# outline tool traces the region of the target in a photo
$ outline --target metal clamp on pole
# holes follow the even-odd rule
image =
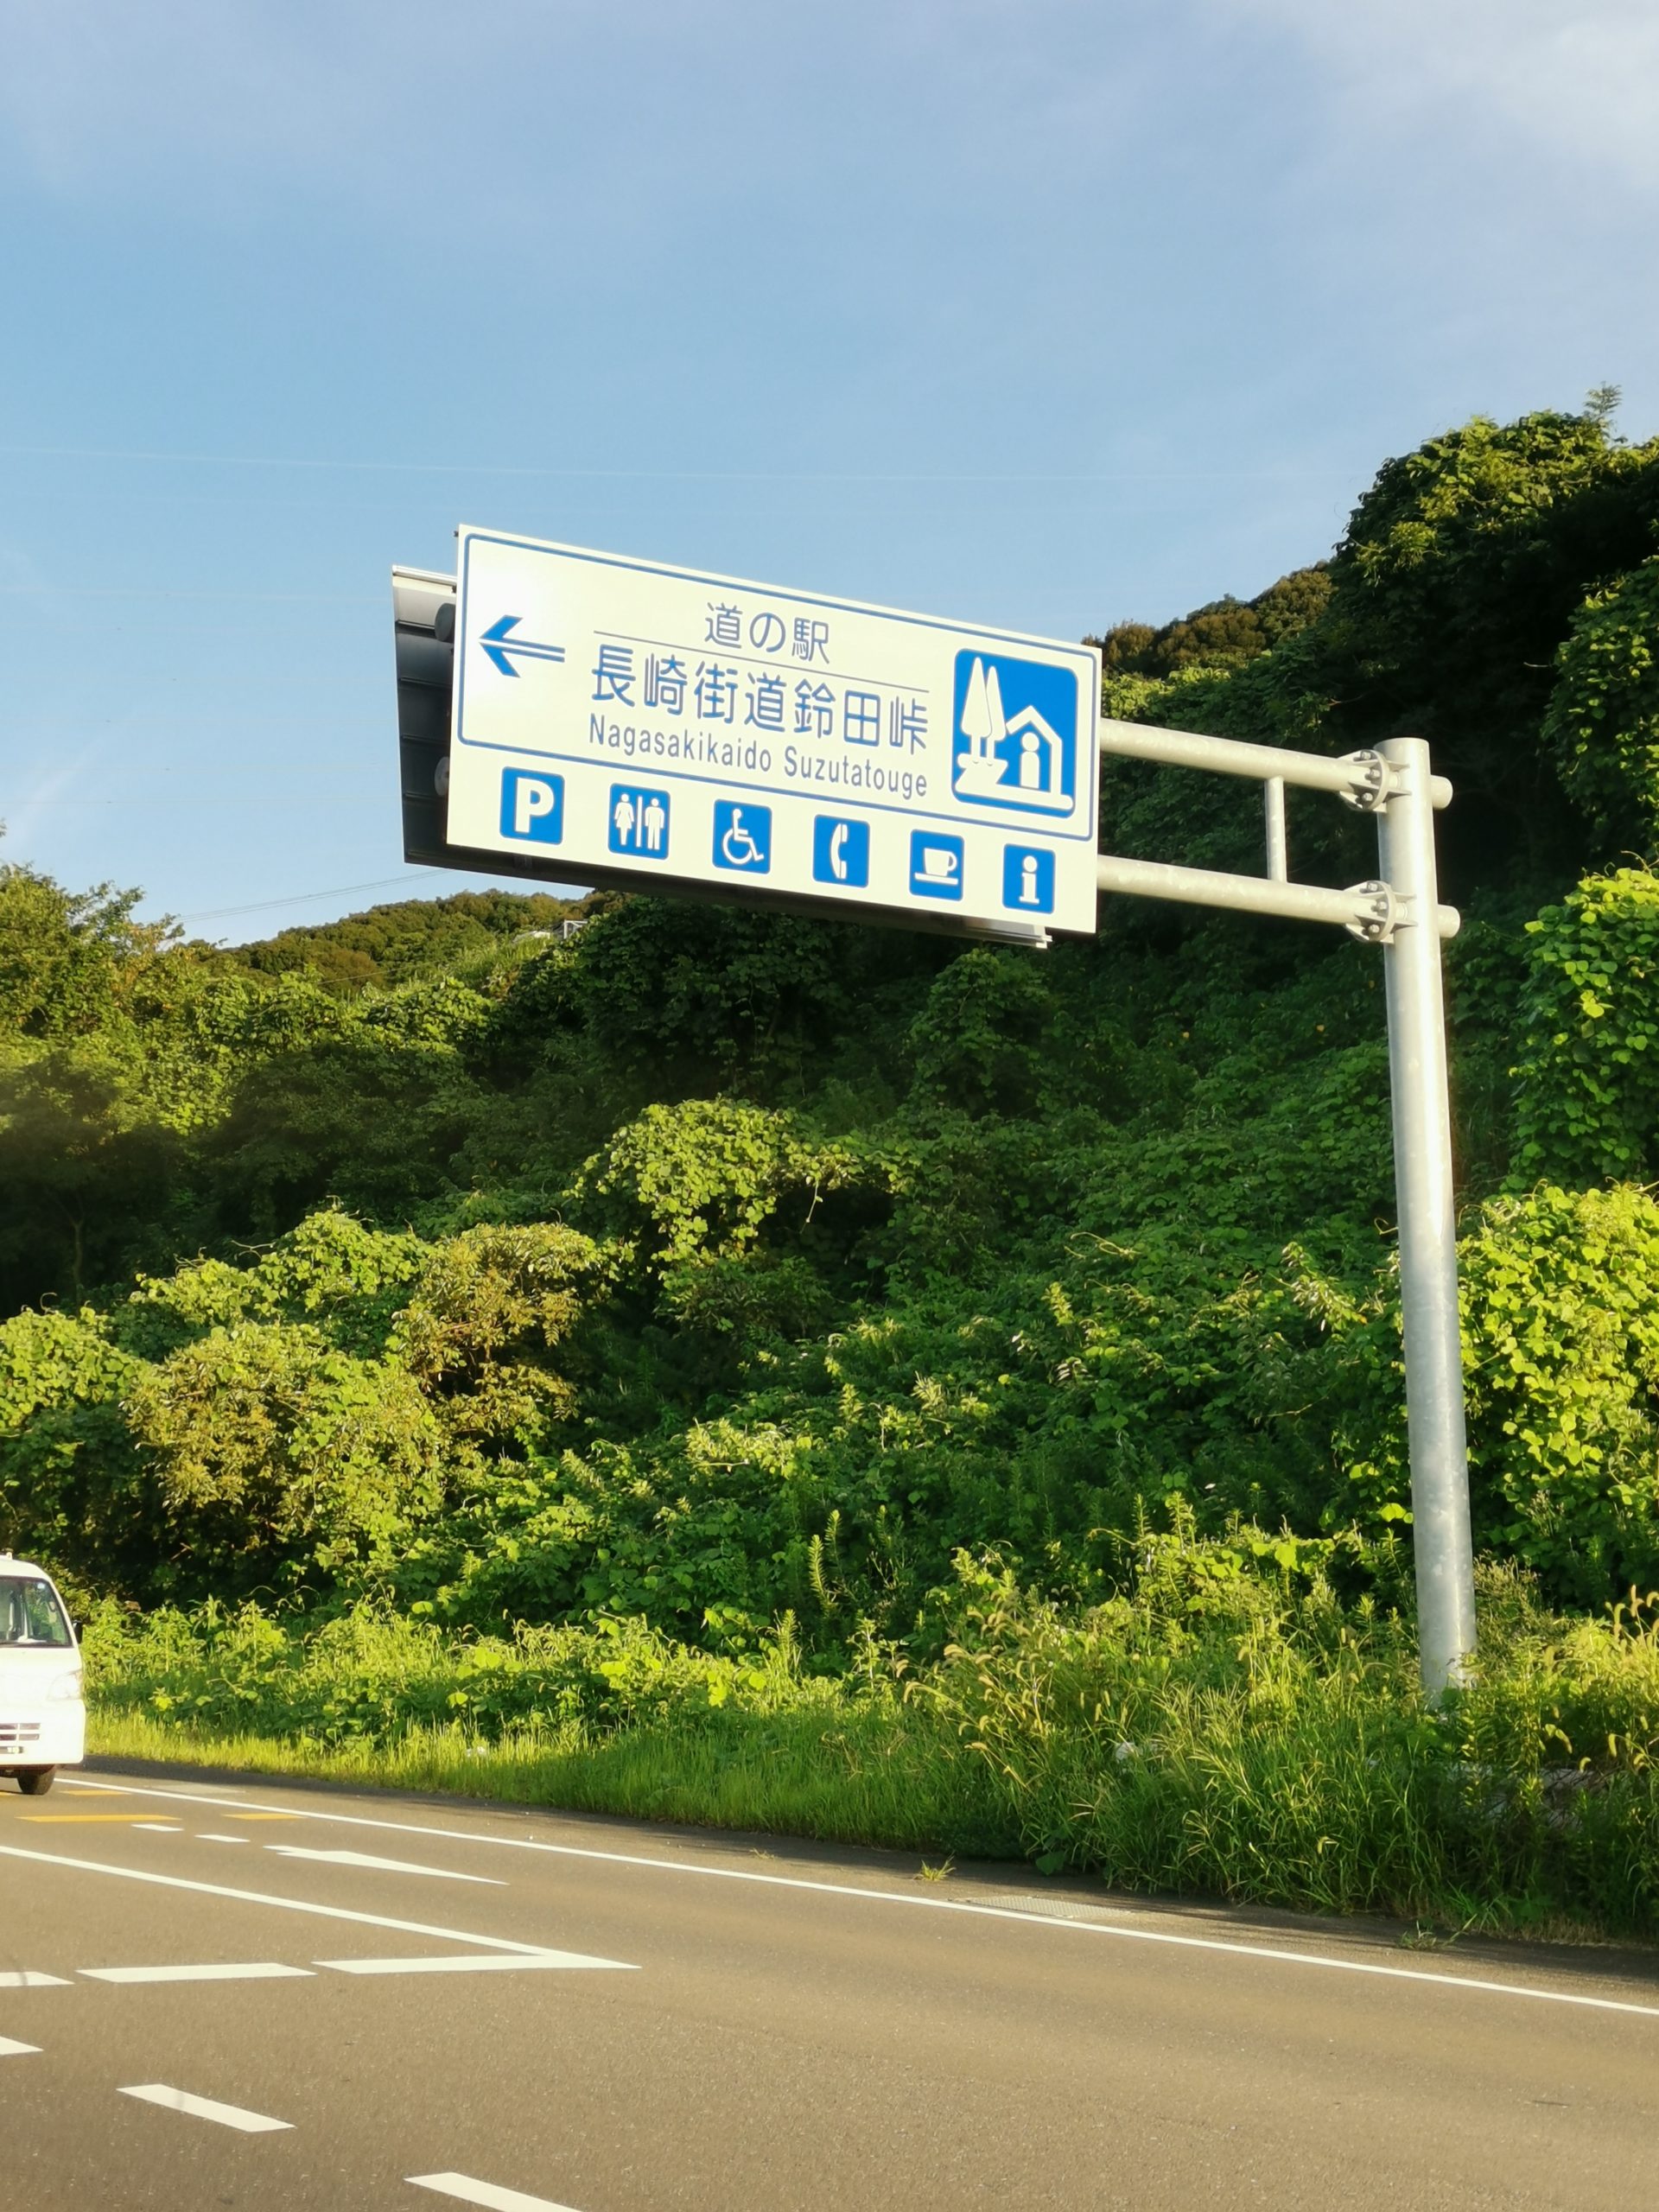
[[[1385,762],[1378,753],[1366,749],[1343,757],[1344,764],[1354,771],[1354,781],[1340,793],[1343,802],[1358,812],[1374,813],[1386,803],[1392,782]]]
[[[1372,880],[1351,887],[1347,895],[1356,902],[1356,913],[1345,926],[1361,942],[1386,944],[1391,941],[1398,916],[1398,906],[1389,884],[1379,880]]]

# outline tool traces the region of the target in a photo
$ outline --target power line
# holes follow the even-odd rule
[[[231,918],[284,907],[296,904],[314,902],[403,884],[449,873],[436,868],[416,870],[406,870],[397,877],[378,880],[216,910],[207,910],[178,917],[181,923],[194,923]]]

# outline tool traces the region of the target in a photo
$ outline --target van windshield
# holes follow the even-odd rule
[[[67,1619],[52,1586],[43,1578],[0,1574],[0,1647],[21,1645],[68,1647],[73,1641]]]

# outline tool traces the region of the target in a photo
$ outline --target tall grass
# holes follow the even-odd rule
[[[93,1609],[85,1637],[92,1700],[92,1748],[105,1756],[184,1760],[836,1840],[1015,1855],[1020,1840],[991,1771],[937,1713],[910,1705],[891,1672],[828,1678],[804,1671],[787,1626],[756,1655],[722,1659],[671,1643],[637,1622],[590,1629],[520,1629],[509,1637],[456,1639],[396,1615],[360,1608],[315,1626],[276,1619],[252,1606],[126,1617],[108,1605]]]
[[[965,1856],[1019,1857],[1020,1834],[982,1764],[957,1757],[902,1711],[841,1715],[831,1727],[814,1714],[734,1715],[696,1732],[645,1723],[603,1737],[516,1731],[486,1746],[468,1742],[462,1730],[414,1725],[382,1745],[365,1740],[334,1745],[164,1725],[142,1712],[96,1715],[92,1748],[107,1757],[220,1765],[276,1775],[298,1775],[742,1831]]]
[[[1007,1855],[1090,1872],[1126,1890],[1236,1898],[1332,1911],[1376,1910],[1459,1925],[1659,1936],[1659,1632],[1649,1612],[1568,1621],[1541,1612],[1522,1580],[1497,1569],[1483,1577],[1486,1638],[1477,1677],[1440,1713],[1421,1702],[1408,1627],[1364,1604],[1344,1606],[1318,1575],[1193,1576],[1179,1545],[1148,1555],[1136,1594],[1071,1617],[990,1573],[966,1575],[950,1648],[918,1672],[872,1646],[838,1677],[808,1671],[785,1626],[760,1653],[715,1657],[626,1622],[462,1639],[365,1607],[318,1624],[212,1608],[131,1619],[99,1608],[87,1636],[98,1750],[468,1793],[519,1802],[967,1855]]]
[[[1043,1862],[1088,1867],[1122,1888],[1209,1894],[1332,1910],[1374,1910],[1500,1929],[1573,1923],[1609,1932],[1659,1934],[1659,1630],[1652,1612],[1564,1621],[1540,1612],[1524,1581],[1506,1569],[1482,1573],[1486,1639],[1473,1680],[1442,1712],[1426,1707],[1417,1687],[1414,1643],[1399,1619],[1343,1610],[1319,1583],[1294,1600],[1268,1581],[1242,1577],[1205,1611],[1182,1620],[1160,1586],[1072,1620],[1003,1583],[971,1611],[968,1631],[919,1690],[995,1770],[1026,1850]]]

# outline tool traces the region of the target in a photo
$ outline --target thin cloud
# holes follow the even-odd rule
[[[1253,24],[1287,33],[1337,78],[1345,105],[1393,127],[1403,124],[1448,144],[1489,137],[1494,126],[1583,168],[1645,190],[1659,190],[1659,10],[1651,0],[1206,0],[1212,16],[1235,25]]]

